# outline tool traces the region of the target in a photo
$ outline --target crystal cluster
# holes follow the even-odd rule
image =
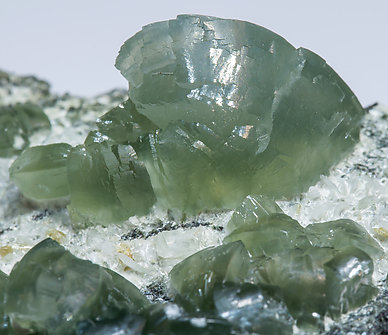
[[[129,99],[100,117],[81,145],[58,143],[27,148],[31,137],[37,130],[50,128],[50,121],[39,107],[27,103],[0,107],[0,124],[5,126],[0,135],[0,156],[7,157],[19,154],[10,168],[10,176],[24,196],[35,201],[66,200],[72,221],[83,226],[121,222],[133,215],[147,215],[155,204],[161,208],[191,214],[214,209],[236,209],[226,225],[224,243],[197,252],[175,265],[169,273],[168,302],[151,303],[135,286],[113,271],[76,257],[53,240],[47,239],[33,247],[13,268],[9,276],[0,272],[0,333],[77,335],[106,334],[178,335],[183,334],[292,334],[295,326],[314,331],[322,329],[325,316],[335,319],[370,300],[378,292],[372,281],[374,261],[384,255],[381,247],[359,224],[347,219],[311,224],[305,227],[282,211],[273,200],[298,195],[314,183],[349,152],[357,141],[363,110],[351,90],[319,56],[303,48],[296,49],[281,37],[266,29],[246,22],[183,14],[173,20],[151,24],[124,43],[115,64],[129,82]],[[125,254],[127,267],[142,268]],[[78,115],[72,116],[75,125]]]
[[[270,327],[279,326],[279,322],[288,326],[292,315],[301,327],[320,327],[326,314],[336,319],[343,313],[362,305],[375,295],[377,291],[372,282],[373,260],[383,255],[383,251],[376,241],[358,224],[350,220],[343,220],[312,224],[304,228],[296,221],[284,214],[279,213],[280,209],[268,199],[261,196],[248,196],[242,204],[235,212],[229,223],[236,228],[225,237],[223,245],[203,250],[191,256],[175,266],[170,274],[172,289],[178,301],[182,301],[194,310],[219,310],[227,300],[231,311],[220,313],[238,319],[252,331],[256,327],[255,322],[262,326],[262,322],[252,316],[252,320],[241,319],[238,300],[239,294],[246,291],[262,295],[261,303],[276,307],[284,317],[279,316],[280,320],[262,321]],[[249,308],[243,302],[244,312],[254,316],[260,310],[254,302]],[[259,298],[250,297],[249,302]],[[276,313],[268,313],[273,318]],[[225,288],[226,283],[232,286]],[[243,286],[248,283],[252,286]]]
[[[53,153],[56,147],[26,150],[11,169],[11,176],[26,196],[36,200],[47,200],[64,196],[67,188],[70,199],[70,212],[74,221],[86,224],[116,222],[124,220],[130,216],[147,214],[155,202],[162,208],[192,214],[208,209],[233,209],[249,194],[261,194],[276,198],[291,197],[305,190],[351,149],[358,139],[359,125],[363,110],[351,90],[341,79],[319,56],[303,48],[296,49],[281,37],[262,27],[245,22],[201,16],[182,15],[173,20],[151,24],[124,43],[117,58],[116,66],[129,81],[129,99],[99,118],[96,123],[98,131],[91,133],[85,143],[70,150],[58,147],[58,156]],[[46,165],[52,168],[47,178],[37,183],[32,178],[44,171]],[[63,149],[66,153],[66,170],[62,164],[58,180],[49,176],[56,172],[55,165],[64,163]]]

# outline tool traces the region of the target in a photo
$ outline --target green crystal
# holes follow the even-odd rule
[[[69,196],[69,190],[68,186],[66,161],[72,147],[64,143],[58,143],[44,146],[39,146],[28,148],[16,159],[10,168],[10,177],[24,195],[29,198],[35,200],[47,200]]]
[[[39,106],[29,103],[20,104],[5,106],[0,106],[0,157],[10,157],[19,153],[28,146],[30,142],[29,139],[32,134],[41,129],[48,129],[51,127],[50,122],[46,115]]]
[[[296,248],[304,249],[310,246],[310,243],[304,231],[304,228],[295,220],[284,214],[272,214],[257,222],[255,220],[239,227],[226,237],[224,241],[227,243],[240,240],[243,242],[250,254],[256,257],[267,256],[273,256],[287,252]]]
[[[271,206],[271,202],[263,202],[268,205],[267,210],[263,211],[257,200],[261,198],[249,196],[243,203],[230,220],[235,225],[235,229],[225,237],[224,242],[242,241],[252,257],[245,281],[252,282],[270,288],[270,294],[284,302],[292,316],[297,319],[298,325],[304,328],[318,328],[323,326],[323,316],[328,315],[335,318],[348,311],[364,304],[375,295],[377,291],[372,282],[373,264],[372,257],[376,258],[382,256],[382,249],[363,227],[350,220],[341,220],[312,224],[304,228],[296,221],[284,214],[272,213],[281,209]]]
[[[239,207],[235,209],[232,218],[228,221],[227,226],[227,232],[231,232],[240,226],[255,222],[258,222],[262,219],[272,214],[279,213],[279,214],[284,212],[281,209],[275,202],[268,198],[262,195],[248,195]]]
[[[119,275],[110,270],[77,258],[54,241],[50,239],[46,239],[31,249],[20,262],[15,265],[9,277],[9,284],[6,295],[5,312],[9,316],[13,328],[24,334],[34,333],[62,335],[73,335],[78,324],[85,321],[99,322],[112,320],[123,314],[137,314],[147,307],[149,303],[136,287]]]
[[[306,227],[306,231],[312,244],[315,246],[326,247],[332,247],[338,250],[347,248],[352,246],[365,252],[375,259],[384,255],[383,249],[380,246],[369,234],[362,226],[351,220],[347,219],[342,219],[340,220],[312,224]]]
[[[95,121],[100,132],[112,140],[117,143],[126,144],[137,141],[138,138],[147,134],[157,129],[157,127],[144,116],[136,111],[134,104],[129,100],[121,105],[112,109],[101,117]]]
[[[304,250],[296,249],[275,257],[265,264],[263,277],[268,279],[266,283],[278,287],[280,296],[287,306],[290,312],[298,321],[299,326],[316,325],[322,325],[322,317],[328,313],[331,317],[338,317],[341,313],[345,313],[349,310],[362,305],[376,294],[376,289],[372,283],[371,276],[373,272],[373,263],[371,258],[359,249],[353,248],[339,251],[329,248],[316,248],[312,247]]]
[[[249,256],[243,244],[239,241],[227,244],[217,247],[208,248],[198,252],[179,263],[170,271],[170,283],[172,291],[179,297],[177,299],[183,301],[195,309],[213,309],[213,302],[212,298],[214,285],[229,282],[240,283],[244,281],[249,267]]]
[[[313,184],[348,152],[358,140],[359,123],[364,111],[353,93],[337,74],[319,56],[303,48],[296,49],[281,37],[262,27],[242,21],[220,19],[212,17],[183,15],[174,20],[155,23],[145,27],[122,46],[115,65],[128,80],[130,85],[128,116],[121,118],[129,133],[123,136],[116,119],[113,132],[118,133],[117,138],[133,141],[139,136],[139,143],[132,144],[148,170],[156,196],[163,207],[194,213],[207,208],[234,208],[248,194],[261,194],[278,198],[296,195]],[[145,124],[158,128],[154,132]],[[133,121],[143,115],[142,122]]]
[[[71,202],[68,208],[73,220],[83,225],[90,223],[100,223],[104,224],[122,221],[133,215],[143,215],[148,213],[155,200],[147,172],[142,164],[136,159],[134,150],[129,145],[116,145],[104,140],[99,133],[93,133],[86,139],[85,144],[74,148],[69,156],[67,163],[67,168]]]

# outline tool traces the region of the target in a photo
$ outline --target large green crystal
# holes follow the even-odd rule
[[[50,239],[46,239],[30,250],[19,263],[15,265],[9,277],[9,283],[6,295],[5,310],[10,319],[13,329],[17,329],[20,334],[35,334],[72,335],[80,323],[87,321],[96,322],[108,321],[114,319],[123,314],[137,314],[149,304],[147,300],[136,287],[119,275],[110,270],[77,258],[67,251],[56,242]]]
[[[138,136],[140,141],[133,146],[149,172],[153,188],[159,201],[164,207],[194,212],[208,208],[234,208],[248,193],[263,194],[273,197],[289,197],[304,191],[351,149],[358,139],[359,123],[364,111],[353,93],[337,74],[319,56],[303,48],[296,49],[280,36],[262,27],[242,21],[218,19],[213,17],[182,15],[173,20],[155,23],[145,27],[122,46],[115,65],[129,81],[130,108],[124,108],[129,115],[117,118],[117,110],[111,127],[106,124],[99,129],[111,137],[131,142]],[[129,133],[124,136],[119,119]],[[159,128],[150,132],[151,127]]]
[[[23,194],[27,197],[34,200],[48,200],[69,196],[66,161],[72,147],[64,143],[58,143],[44,146],[39,146],[28,148],[15,160],[10,169],[10,177],[15,183]]]
[[[19,104],[11,106],[0,106],[0,157],[9,157],[19,153],[30,144],[29,137],[35,132],[41,129],[48,129],[51,127],[50,122],[46,115],[39,106],[29,103]]]

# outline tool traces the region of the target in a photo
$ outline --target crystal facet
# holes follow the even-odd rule
[[[129,133],[125,138],[131,141],[138,135],[141,145],[133,145],[149,172],[153,188],[159,201],[164,207],[194,212],[207,208],[234,208],[248,193],[263,194],[278,198],[296,195],[314,183],[348,152],[358,139],[359,125],[363,109],[351,90],[325,61],[311,51],[302,48],[296,49],[280,36],[262,27],[242,21],[219,19],[214,17],[182,15],[173,20],[151,24],[124,43],[115,64],[129,82],[131,105],[125,120],[137,118],[140,114],[159,130],[151,132],[137,122],[130,121],[136,128],[125,123]]]
[[[44,146],[39,146],[28,148],[15,160],[10,169],[10,177],[15,183],[23,194],[27,197],[34,200],[48,200],[69,196],[66,162],[72,147],[64,143],[58,143]]]
[[[95,322],[105,320],[109,321],[124,313],[132,313],[137,314],[149,304],[147,300],[136,287],[119,275],[110,270],[77,258],[67,251],[56,242],[50,239],[46,239],[31,249],[13,269],[9,277],[9,283],[6,295],[5,312],[10,318],[13,329],[20,329],[19,333],[36,333],[61,335],[74,334],[77,324],[89,320]]]

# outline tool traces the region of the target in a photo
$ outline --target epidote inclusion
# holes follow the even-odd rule
[[[360,224],[346,219],[311,224],[304,228],[279,208],[275,201],[289,198],[305,191],[347,155],[358,141],[361,120],[365,112],[349,87],[322,58],[305,48],[296,49],[280,36],[262,27],[246,22],[193,15],[182,15],[173,20],[149,24],[123,44],[115,64],[129,83],[129,99],[98,118],[95,127],[82,144],[74,146],[64,143],[28,147],[30,134],[50,127],[50,122],[38,105],[26,104],[0,107],[6,130],[0,136],[0,152],[2,156],[18,155],[10,169],[10,176],[25,197],[35,201],[67,200],[69,214],[74,225],[81,228],[97,224],[119,223],[134,215],[145,215],[157,207],[186,216],[208,210],[235,210],[226,227],[226,237],[221,245],[203,250],[178,263],[169,274],[170,302],[151,304],[135,286],[111,270],[77,258],[51,239],[44,240],[29,251],[10,273],[1,277],[3,332],[11,334],[223,334],[292,334],[296,326],[310,332],[322,330],[325,317],[337,319],[344,313],[363,305],[378,292],[372,281],[374,261],[385,254],[380,246]]]

